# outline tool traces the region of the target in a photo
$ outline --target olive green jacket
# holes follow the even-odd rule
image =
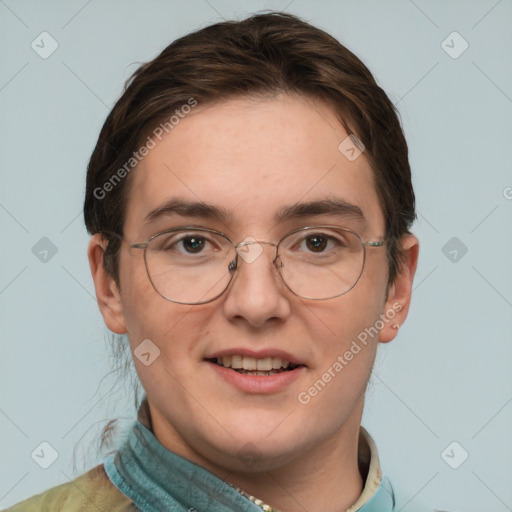
[[[32,497],[10,508],[5,512],[94,512],[135,512],[139,510],[133,503],[133,501],[117,489],[108,478],[103,465],[98,465],[91,470],[80,476],[73,481],[52,488],[41,494]]]

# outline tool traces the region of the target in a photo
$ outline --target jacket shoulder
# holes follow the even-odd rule
[[[9,508],[3,512],[93,512],[134,512],[139,510],[131,500],[117,489],[108,478],[102,465],[98,465],[72,481],[49,489],[42,493],[31,497]]]

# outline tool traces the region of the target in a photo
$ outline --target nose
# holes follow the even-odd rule
[[[252,240],[237,244],[238,262],[236,272],[226,292],[227,296],[223,304],[224,313],[231,319],[242,319],[254,327],[262,327],[268,322],[274,323],[279,320],[283,320],[290,315],[291,308],[289,300],[291,294],[282,281],[274,263],[276,254],[276,244]]]

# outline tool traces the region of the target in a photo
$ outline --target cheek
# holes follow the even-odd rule
[[[130,258],[123,262],[120,273],[121,287],[121,296],[124,316],[127,327],[129,337],[134,342],[139,339],[150,338],[153,333],[154,320],[158,317],[158,309],[162,306],[158,303],[163,300],[155,291],[150,282],[146,272],[143,259]]]
[[[305,394],[298,401],[303,404],[316,402],[320,412],[321,407],[335,407],[333,415],[339,419],[351,408],[364,392],[371,373],[376,353],[380,323],[379,319],[385,300],[385,280],[379,277],[379,271],[371,271],[369,277],[360,280],[354,288],[345,295],[331,301],[311,307],[309,311],[309,330],[311,334],[311,340],[315,345],[315,364],[311,371],[310,387],[301,391]]]
[[[167,352],[175,346],[167,341],[177,330],[187,311],[184,306],[171,303],[160,296],[153,287],[147,274],[142,254],[138,252],[134,255],[129,255],[121,260],[120,274],[121,284],[121,295],[123,312],[132,353],[136,357],[138,348],[147,339],[158,348],[153,351],[160,352],[159,357],[164,356],[162,360],[167,359]],[[134,356],[135,363],[138,371],[145,369]]]
[[[208,321],[212,308],[205,305],[196,306],[177,304],[166,300],[155,291],[147,275],[143,259],[126,258],[121,269],[121,294],[123,309],[131,351],[137,371],[144,387],[153,385],[165,378],[166,371],[176,375],[190,370],[190,365],[197,356],[203,330]],[[140,357],[141,353],[148,354],[151,356]],[[148,359],[155,362],[147,365]]]
[[[358,307],[350,301],[340,302],[336,314],[332,314],[328,317],[324,315],[322,326],[317,322],[315,330],[312,330],[312,339],[317,341],[315,364],[313,371],[314,377],[328,383],[334,383],[334,387],[338,387],[348,394],[362,388],[370,374],[375,357],[378,339],[378,330],[375,326],[380,310],[377,304],[373,307],[359,305]],[[329,332],[329,337],[324,336],[327,328]]]
[[[195,370],[194,361],[194,351],[197,346],[197,324],[201,325],[190,310],[191,306],[186,306],[170,303],[154,292],[147,295],[140,295],[127,301],[127,307],[125,313],[127,317],[128,336],[134,364],[141,383],[148,396],[155,397],[160,396],[164,402],[170,392],[176,397],[180,394],[180,383],[186,383]]]
[[[309,418],[321,418],[322,430],[326,432],[333,432],[345,423],[358,405],[362,405],[375,358],[378,338],[369,329],[375,322],[375,318],[378,314],[378,308],[355,307],[351,301],[339,302],[338,314],[324,315],[325,324],[330,324],[330,336],[328,341],[325,335],[326,326],[322,329],[317,326],[316,332],[312,331],[313,336],[319,335],[315,340],[322,340],[316,347],[316,363],[307,384],[298,392],[297,399],[299,408],[305,407]],[[320,331],[324,331],[323,337],[320,336]]]
[[[385,302],[385,281],[379,284],[374,275],[367,279],[361,278],[354,288],[343,296],[321,303],[311,305],[308,309],[308,324],[312,340],[321,348],[322,360],[325,365],[325,356],[333,357],[342,354],[349,349],[353,341],[358,340],[369,345],[375,344],[377,339],[375,335],[375,326]]]

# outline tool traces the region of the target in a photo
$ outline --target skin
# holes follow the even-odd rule
[[[89,258],[100,310],[109,329],[118,334],[128,334],[132,351],[148,337],[162,353],[149,367],[133,359],[148,398],[156,437],[166,448],[191,460],[280,510],[342,511],[354,503],[364,486],[357,465],[357,445],[365,391],[379,342],[390,342],[398,333],[392,325],[405,323],[418,253],[418,240],[409,234],[401,242],[408,258],[387,295],[387,263],[384,249],[368,248],[364,272],[356,286],[347,294],[330,300],[313,301],[297,297],[283,285],[272,262],[275,252],[269,245],[252,264],[241,263],[227,291],[212,303],[190,306],[168,302],[155,292],[146,274],[142,252],[123,244],[120,256],[120,289],[101,265],[105,243],[98,234],[90,240]],[[271,99],[241,98],[196,108],[146,156],[132,176],[125,226],[125,240],[138,243],[167,228],[192,224],[222,230],[236,243],[249,237],[276,242],[288,231],[306,225],[333,224],[351,228],[367,241],[384,238],[384,219],[373,183],[372,172],[364,154],[351,163],[337,148],[347,133],[329,107],[317,100],[282,95]],[[219,377],[204,359],[209,353],[231,347],[245,347],[255,350],[277,348],[290,352],[308,367],[289,387],[267,395],[243,393]],[[348,349],[356,336],[399,302],[403,309],[305,406],[298,401],[297,394],[308,389]],[[274,223],[273,214],[285,205],[336,196],[361,208],[367,223],[326,214]],[[233,216],[226,224],[217,220],[171,216],[146,224],[143,217],[172,196],[222,206]]]

